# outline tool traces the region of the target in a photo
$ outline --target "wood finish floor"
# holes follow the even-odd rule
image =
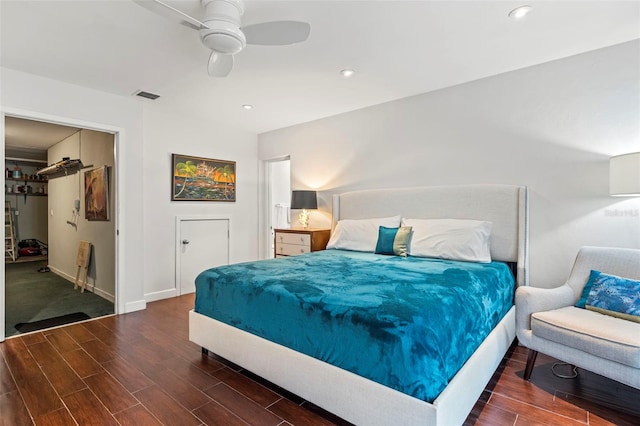
[[[260,384],[260,380],[219,359],[202,355],[199,347],[188,341],[188,311],[193,305],[193,295],[149,303],[147,310],[124,315],[113,316],[12,338],[0,345],[0,424],[5,425],[200,425],[318,425],[341,424],[345,422],[275,387],[270,389]],[[513,346],[464,424],[473,425],[638,425],[640,417],[640,392],[581,370],[579,379],[564,380],[554,377],[549,370],[553,360],[540,354],[530,383],[521,379],[527,354],[524,349]]]

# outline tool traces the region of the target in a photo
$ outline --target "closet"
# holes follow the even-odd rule
[[[30,159],[17,157],[5,156],[5,262],[29,262],[44,261],[46,265],[47,255],[48,226],[47,215],[48,178],[36,176],[36,171],[46,165],[46,160]]]
[[[5,116],[5,307],[5,337],[62,324],[69,321],[93,318],[114,313],[115,291],[115,254],[116,232],[114,183],[115,155],[114,134]],[[82,241],[90,244],[83,263],[82,289],[74,288],[78,278],[77,256]],[[86,205],[86,194],[102,197],[100,216],[88,213],[97,203]]]

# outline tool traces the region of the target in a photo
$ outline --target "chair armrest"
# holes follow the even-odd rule
[[[536,312],[552,310],[568,306],[575,304],[575,296],[571,287],[565,284],[560,287],[549,289],[525,286],[519,287],[516,291],[515,297],[516,313],[516,329],[522,329],[531,330],[531,315]]]

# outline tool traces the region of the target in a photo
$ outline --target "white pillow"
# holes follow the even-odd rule
[[[483,263],[491,263],[490,248],[490,236],[492,223],[485,221],[454,219],[402,219],[402,226],[410,226],[414,229],[409,248],[409,255],[420,257],[433,257],[452,260],[472,261]]]
[[[380,226],[392,228],[396,228],[400,226],[401,217],[399,215],[393,217],[381,218],[363,219],[359,220],[355,219],[347,219],[338,221],[327,245],[327,249],[338,249],[368,252],[375,252],[378,236]]]

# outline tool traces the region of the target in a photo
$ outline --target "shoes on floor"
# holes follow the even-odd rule
[[[44,273],[46,272],[50,272],[50,268],[45,266],[46,267],[43,267],[39,269],[38,268],[38,272]]]

